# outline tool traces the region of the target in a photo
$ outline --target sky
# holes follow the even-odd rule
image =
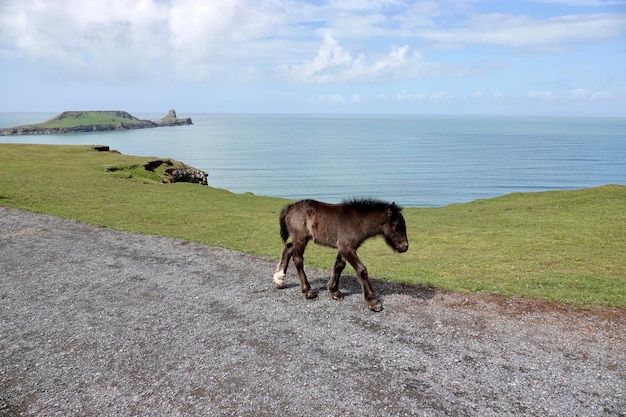
[[[516,115],[626,116],[626,0],[435,0],[429,1],[363,0],[0,0],[0,112],[59,112],[67,110],[124,110],[133,113],[165,113],[174,107],[180,117],[195,113],[248,113]]]

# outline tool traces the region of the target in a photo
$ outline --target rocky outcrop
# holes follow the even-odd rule
[[[193,124],[191,118],[177,118],[176,112],[173,109],[168,112],[168,114],[155,123],[159,126],[174,126],[189,125]]]
[[[204,171],[190,167],[184,166],[179,168],[169,168],[165,171],[171,178],[171,183],[178,182],[182,182],[197,183],[203,185],[208,185],[208,173]]]
[[[208,173],[204,171],[185,165],[175,167],[171,160],[162,160],[153,160],[143,165],[145,170],[153,171],[162,165],[164,165],[171,167],[165,169],[166,176],[163,180],[163,182],[170,183],[182,182],[197,183],[203,185],[208,185]]]

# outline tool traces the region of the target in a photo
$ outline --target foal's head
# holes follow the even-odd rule
[[[387,244],[398,252],[402,253],[407,251],[409,246],[406,231],[406,224],[403,216],[401,212],[402,208],[392,202],[387,209],[387,220],[383,227],[383,233]]]

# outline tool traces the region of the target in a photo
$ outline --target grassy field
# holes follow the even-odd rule
[[[465,292],[488,292],[529,297],[565,303],[584,308],[626,307],[626,186],[608,185],[585,190],[511,194],[497,198],[438,208],[409,208],[404,210],[411,248],[404,254],[393,253],[380,238],[369,241],[358,251],[372,276],[410,284],[425,285]],[[278,212],[289,200],[240,194],[195,184],[161,184],[162,171],[148,172],[142,165],[154,158],[134,157],[111,152],[98,152],[88,146],[24,145],[0,144],[0,205],[50,214],[122,230],[177,237],[265,256],[278,257],[282,247],[277,224]],[[306,265],[331,269],[335,255],[331,249],[310,245],[306,255]],[[272,270],[258,279],[266,279],[271,286]]]

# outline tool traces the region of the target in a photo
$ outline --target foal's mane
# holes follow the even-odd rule
[[[382,200],[370,198],[352,198],[350,199],[343,200],[343,204],[350,206],[360,211],[381,211],[386,210],[390,208],[395,211],[400,212],[402,208],[394,203],[390,203]]]

